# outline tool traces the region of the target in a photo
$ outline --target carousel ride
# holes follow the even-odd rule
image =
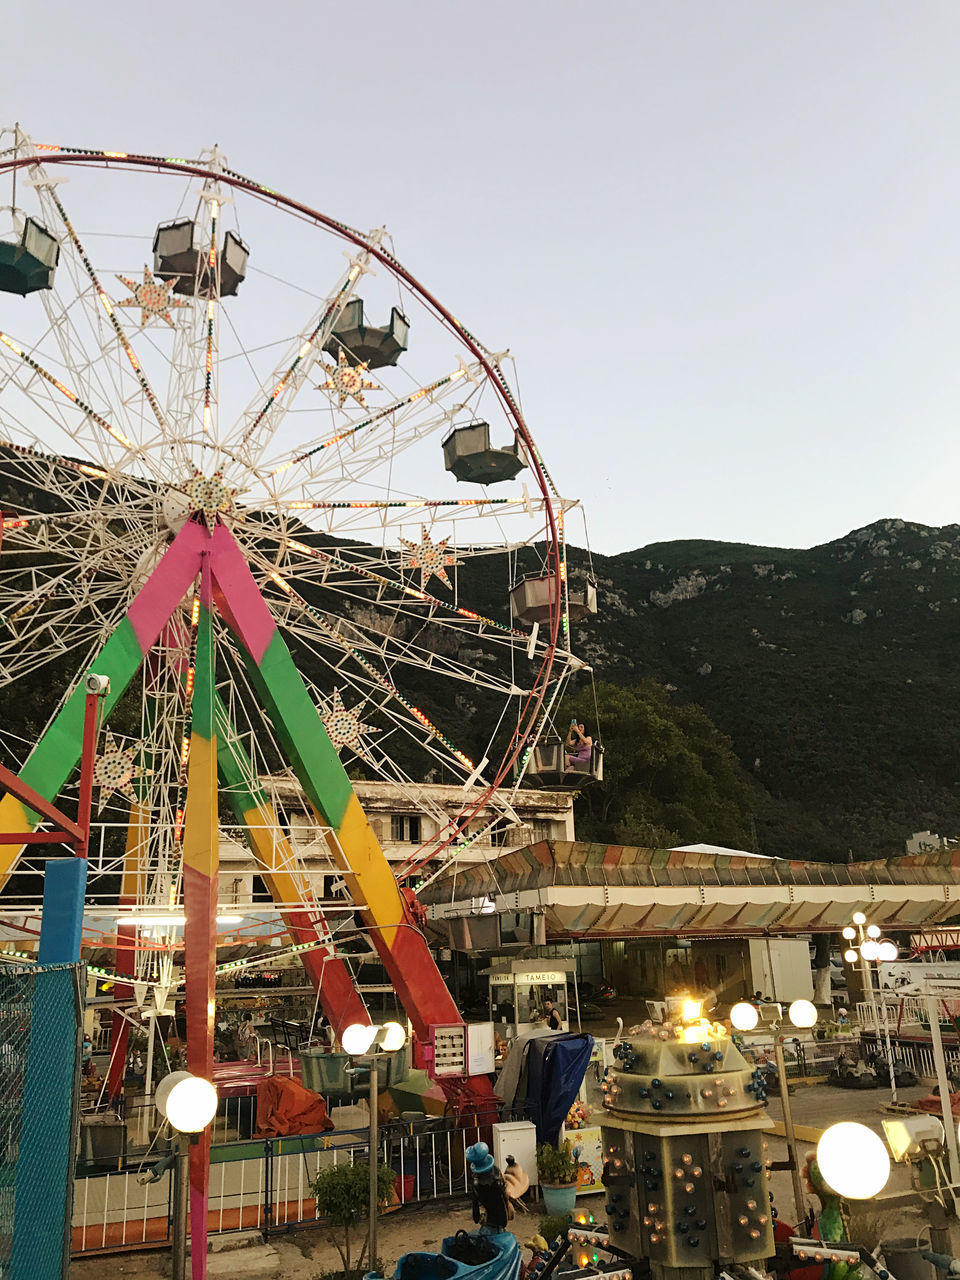
[[[579,505],[559,495],[521,412],[508,353],[490,351],[396,259],[385,229],[362,232],[232,171],[217,148],[194,160],[34,143],[18,128],[0,134],[0,321],[0,680],[5,696],[4,758],[39,795],[68,809],[76,801],[86,674],[104,681],[82,945],[116,987],[112,1058],[122,1064],[129,1011],[162,1011],[185,985],[188,1068],[211,1078],[218,971],[294,948],[335,1031],[370,1019],[339,940],[363,931],[423,1043],[435,1025],[462,1021],[419,928],[415,886],[449,870],[487,832],[520,824],[510,799],[530,776],[543,786],[570,783],[563,753],[543,754],[543,739],[569,676],[585,666],[572,652],[571,624],[596,611],[596,584],[568,564],[565,532]],[[27,840],[0,845],[0,924],[9,949],[38,932],[45,861]],[[391,866],[351,784],[351,775],[388,781],[424,813],[423,839],[401,866]],[[225,893],[219,851],[242,843],[270,897],[269,911]],[[307,871],[280,780],[296,782],[335,877]],[[0,800],[0,832],[29,835],[39,818],[9,793]],[[424,778],[460,786],[463,804],[454,819],[430,797]],[[207,1151],[200,1142],[191,1158],[194,1193],[205,1196]],[[597,756],[578,765],[579,780],[598,773]]]

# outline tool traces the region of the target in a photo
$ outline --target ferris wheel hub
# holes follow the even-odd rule
[[[219,518],[231,512],[233,508],[234,491],[227,486],[218,470],[208,477],[197,471],[185,487],[188,515],[201,515],[211,533]],[[180,521],[181,528],[186,517]]]

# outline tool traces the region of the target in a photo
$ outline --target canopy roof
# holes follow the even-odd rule
[[[489,862],[456,868],[420,895],[433,920],[474,912],[477,899],[491,898],[499,911],[545,911],[549,937],[599,935],[626,937],[653,934],[746,934],[839,931],[858,909],[886,930],[917,930],[960,917],[960,851],[947,850],[874,861],[842,864],[759,858],[743,853],[723,854],[572,842],[546,841],[508,852]]]

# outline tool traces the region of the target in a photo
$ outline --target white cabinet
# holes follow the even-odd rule
[[[528,1121],[495,1123],[492,1127],[493,1154],[496,1165],[503,1172],[506,1166],[506,1157],[511,1154],[528,1176],[531,1184],[535,1186],[538,1182],[536,1160],[536,1132],[535,1125]]]

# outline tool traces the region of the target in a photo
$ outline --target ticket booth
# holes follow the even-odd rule
[[[548,1014],[546,1006],[549,1000],[560,1015],[563,1031],[569,1031],[571,1011],[568,1000],[568,984],[575,981],[575,962],[554,960],[547,961],[514,960],[497,963],[484,973],[488,976],[490,1017],[501,1036],[511,1038],[545,1026]]]

